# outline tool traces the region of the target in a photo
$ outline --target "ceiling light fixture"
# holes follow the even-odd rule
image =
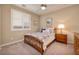
[[[48,5],[42,4],[41,7],[42,10],[45,10],[47,6]]]

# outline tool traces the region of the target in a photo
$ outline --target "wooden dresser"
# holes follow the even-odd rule
[[[74,33],[74,50],[76,55],[79,55],[79,33]]]
[[[67,44],[67,34],[55,34],[56,41],[61,42]]]

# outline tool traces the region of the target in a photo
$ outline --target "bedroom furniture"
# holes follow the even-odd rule
[[[42,54],[43,54],[45,50],[44,50],[43,46],[44,48],[44,42],[33,36],[29,35],[24,35],[24,43],[26,43],[30,45],[40,52]],[[47,48],[55,41],[53,40],[45,47]]]
[[[79,33],[74,33],[74,50],[76,55],[79,55]]]
[[[61,42],[67,44],[67,35],[65,34],[55,34],[56,41]]]
[[[24,43],[26,43],[30,45],[36,49],[37,49],[42,55],[44,51],[43,48],[43,42],[41,41],[37,38],[33,36],[29,35],[24,35]]]
[[[32,46],[32,47],[34,47],[36,50],[38,50],[40,53],[43,54],[45,50],[49,47],[52,42],[54,42],[55,39],[55,33],[51,33],[51,31],[45,30],[45,31],[43,31],[44,33],[41,32],[36,32],[36,33],[28,33],[28,34],[24,35],[24,43],[26,43]],[[47,33],[46,31],[48,31]],[[48,33],[48,32],[50,32]],[[53,31],[52,32],[53,32]]]

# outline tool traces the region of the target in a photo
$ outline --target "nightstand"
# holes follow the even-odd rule
[[[56,41],[61,42],[67,44],[67,34],[55,34]]]

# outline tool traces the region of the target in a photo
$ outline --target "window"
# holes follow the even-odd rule
[[[17,10],[13,9],[11,9],[11,29],[12,31],[21,30],[30,30],[31,28],[31,16],[30,15]]]

